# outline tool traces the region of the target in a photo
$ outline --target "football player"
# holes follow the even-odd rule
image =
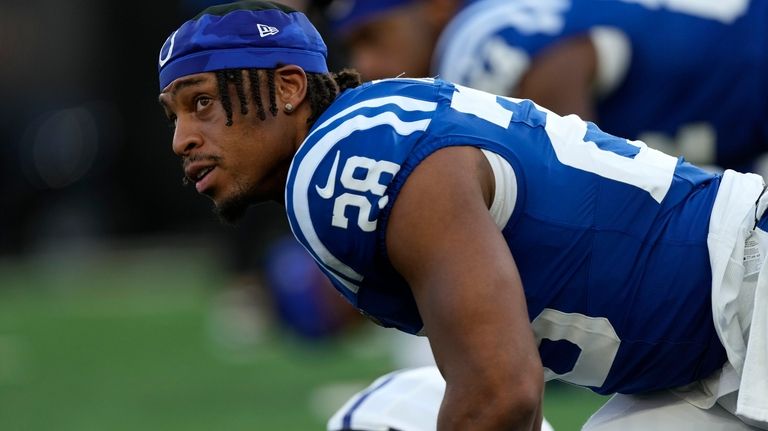
[[[208,8],[170,34],[158,54],[160,102],[175,128],[171,148],[181,158],[185,174],[198,192],[211,198],[220,217],[235,221],[250,204],[269,199],[284,203],[292,230],[342,296],[374,322],[412,334],[427,336],[446,387],[437,423],[440,430],[540,429],[543,381],[555,378],[589,388],[598,393],[642,393],[670,389],[704,409],[736,393],[733,416],[768,425],[768,348],[766,236],[768,198],[761,176],[730,171],[716,175],[636,141],[611,135],[574,115],[561,116],[528,100],[507,98],[434,78],[389,79],[362,84],[354,72],[328,73],[324,40],[303,14],[273,2],[246,1]]]

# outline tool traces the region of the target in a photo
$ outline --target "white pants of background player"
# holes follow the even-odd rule
[[[392,429],[402,431],[435,431],[437,419],[445,388],[445,382],[435,365],[416,368],[400,370],[385,375],[377,379],[365,389],[352,396],[330,419],[327,424],[327,431],[353,430],[358,431],[387,431]],[[541,431],[553,431],[551,425],[544,419]]]

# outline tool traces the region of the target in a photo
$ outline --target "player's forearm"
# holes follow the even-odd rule
[[[508,390],[495,396],[464,396],[453,391],[447,390],[440,410],[437,431],[473,430],[482,431],[512,430],[539,431],[541,424],[541,392],[531,387],[529,391],[519,387],[519,391]]]

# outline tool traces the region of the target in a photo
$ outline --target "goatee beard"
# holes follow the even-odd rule
[[[243,190],[230,198],[218,204],[215,204],[213,210],[216,215],[223,224],[232,225],[232,226],[237,225],[240,220],[244,217],[246,212],[252,201],[250,194],[244,191]]]

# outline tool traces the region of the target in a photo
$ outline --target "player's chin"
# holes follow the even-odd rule
[[[236,225],[244,216],[251,203],[251,199],[248,198],[247,194],[238,193],[226,198],[218,199],[214,199],[214,212],[222,223],[232,225]]]

